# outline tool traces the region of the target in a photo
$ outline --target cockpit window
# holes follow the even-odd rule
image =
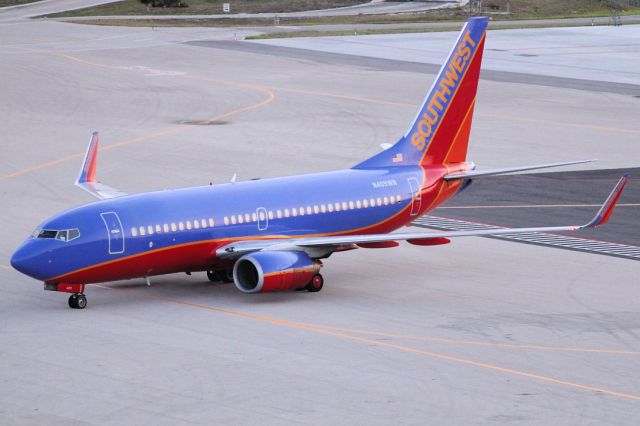
[[[68,241],[74,240],[80,236],[80,232],[79,229],[71,229],[69,230],[68,231]]]
[[[56,238],[58,231],[54,230],[46,230],[42,229],[44,230],[40,230],[39,235],[38,233],[37,238],[41,238],[50,239]]]
[[[73,240],[79,237],[80,233],[79,229],[75,228],[74,229],[60,230],[56,230],[36,229],[33,233],[31,237],[41,239],[56,239],[65,242]]]

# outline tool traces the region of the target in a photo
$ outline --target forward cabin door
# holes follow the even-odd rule
[[[105,212],[100,214],[105,225],[108,237],[109,247],[109,254],[119,254],[124,253],[124,234],[122,224],[118,215],[114,212]]]

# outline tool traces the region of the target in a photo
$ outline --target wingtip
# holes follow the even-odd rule
[[[627,182],[629,173],[625,172],[621,178],[619,179],[614,188],[609,195],[592,221],[584,227],[593,227],[600,226],[608,222],[622,193]]]

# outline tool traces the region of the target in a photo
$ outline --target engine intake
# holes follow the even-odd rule
[[[305,252],[295,251],[261,251],[245,255],[236,262],[233,269],[233,275],[234,283],[239,290],[246,293],[273,292],[304,288],[310,282],[312,278],[320,269],[322,263],[312,260]]]

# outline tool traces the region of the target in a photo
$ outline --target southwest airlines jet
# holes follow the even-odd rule
[[[359,248],[383,248],[397,246],[399,240],[422,246],[446,244],[453,237],[575,230],[601,225],[608,220],[627,180],[626,175],[621,178],[592,221],[584,225],[466,231],[391,233],[433,209],[467,186],[472,180],[483,176],[580,163],[580,161],[479,171],[466,158],[488,18],[479,17],[468,20],[410,127],[397,143],[347,170],[129,195],[102,184],[95,178],[99,135],[93,134],[76,184],[101,200],[66,211],[42,223],[14,254],[10,262],[16,270],[44,282],[44,289],[70,293],[70,308],[83,309],[88,302],[84,293],[86,284],[182,272],[206,271],[212,281],[233,281],[240,292],[251,293],[306,289],[315,293],[323,287],[322,260],[337,252]]]

